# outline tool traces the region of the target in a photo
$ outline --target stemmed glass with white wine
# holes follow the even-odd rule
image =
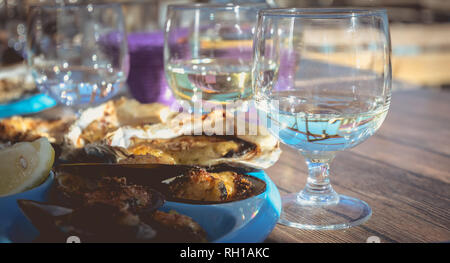
[[[306,186],[299,192],[282,197],[282,214],[279,222],[289,226],[306,229],[341,229],[361,224],[371,217],[371,208],[363,201],[336,193],[331,186],[329,178],[329,165],[337,152],[353,147],[366,140],[378,130],[385,118],[390,104],[391,88],[390,36],[386,11],[375,9],[273,9],[260,11],[254,45],[253,84],[255,100],[261,118],[266,121],[269,130],[285,144],[298,150],[305,157],[309,172]],[[276,71],[270,71],[275,65]]]
[[[176,98],[189,110],[207,112],[219,105],[227,105],[227,109],[245,109],[247,100],[252,96],[251,82],[252,52],[252,45],[258,11],[268,6],[264,4],[179,4],[177,5],[169,5],[166,18],[164,56],[165,70],[168,83]]]
[[[81,107],[103,102],[111,98],[123,87],[127,77],[129,68],[129,61],[127,43],[121,6],[117,4],[71,4],[63,2],[56,4],[38,4],[30,6],[29,11],[27,46],[28,61],[32,74],[39,89],[47,93],[62,105]]]

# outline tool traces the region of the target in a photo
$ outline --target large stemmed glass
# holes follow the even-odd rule
[[[100,103],[109,99],[116,94],[126,81],[129,66],[126,36],[121,6],[117,4],[69,4],[65,3],[51,4],[39,4],[31,6],[29,10],[27,45],[28,63],[31,69],[32,74],[39,89],[45,92],[62,104],[70,106],[86,106],[90,104]]]
[[[298,193],[290,194],[282,198],[282,214],[279,222],[289,226],[306,229],[341,229],[361,224],[371,217],[371,208],[363,201],[336,193],[331,186],[329,176],[329,166],[337,151],[341,151],[355,146],[369,138],[380,127],[386,116],[390,104],[391,84],[390,39],[387,16],[385,10],[364,9],[274,9],[260,11],[254,45],[253,84],[256,103],[261,119],[265,120],[269,130],[285,144],[299,150],[306,160],[309,171],[306,187]]]

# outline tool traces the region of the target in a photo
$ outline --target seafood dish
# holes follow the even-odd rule
[[[95,203],[74,209],[60,206],[36,202],[28,200],[18,200],[19,205],[26,215],[40,231],[40,235],[35,242],[63,242],[70,236],[77,236],[85,242],[206,242],[206,235],[203,229],[189,217],[179,214],[174,211],[167,213],[160,211],[156,211],[151,214],[141,216],[125,209],[120,209],[113,205],[102,203]]]
[[[27,141],[32,141],[40,138],[45,137],[52,143],[62,145],[64,136],[73,121],[73,118],[58,118],[50,120],[38,118],[15,116],[7,119],[0,120],[0,143],[11,143]]]
[[[232,171],[226,171],[215,173],[209,172],[204,169],[199,168],[195,168],[188,171],[186,175],[175,179],[169,184],[170,191],[176,198],[183,199],[205,201],[214,201],[218,202],[223,201],[228,201],[244,199],[251,195],[253,185],[251,181],[242,175]]]
[[[152,118],[140,119],[127,118],[127,123],[117,124],[115,116],[111,119],[110,109],[105,104],[88,110],[81,114],[80,119],[73,123],[65,137],[66,144],[71,146],[72,150],[94,143],[123,148],[129,155],[134,157],[134,163],[147,163],[151,162],[160,163],[209,166],[226,163],[231,165],[266,169],[275,163],[279,158],[281,151],[278,140],[269,133],[264,127],[238,120],[234,115],[228,112],[219,110],[201,116],[197,120],[195,115],[168,111],[162,106],[152,113]],[[134,104],[129,103],[128,112],[138,112],[132,109]],[[238,127],[245,127],[241,132]],[[122,103],[127,100],[121,99]]]
[[[277,161],[281,153],[279,143],[265,128],[249,123],[244,124],[244,132],[239,133],[237,129],[241,123],[226,111],[216,111],[198,116],[191,114],[173,111],[168,107],[159,103],[142,104],[132,99],[119,98],[85,110],[76,118],[43,119],[35,117],[13,117],[0,120],[0,143],[7,146],[19,142],[33,142],[45,138],[52,145],[45,148],[51,153],[48,158],[41,158],[42,166],[38,173],[29,173],[38,178],[47,178],[49,169],[54,176],[49,195],[45,201],[22,199],[17,202],[22,212],[39,232],[36,242],[64,242],[68,236],[78,236],[85,242],[209,242],[219,240],[216,231],[211,230],[212,223],[222,222],[228,229],[239,228],[246,224],[242,219],[251,220],[267,202],[260,200],[266,197],[268,176],[264,181],[250,173],[272,166]],[[210,208],[227,214],[214,216],[223,217],[223,221],[208,222],[196,213]],[[275,225],[278,211],[273,205],[265,205],[271,211],[270,226]],[[236,219],[233,210],[241,213],[248,210],[249,216]],[[279,198],[279,193],[273,190],[274,186],[271,181],[271,198]],[[19,150],[24,151],[31,147],[24,145]]]
[[[220,167],[221,171],[210,171],[197,167],[165,165],[111,165],[80,164],[76,165],[62,165],[55,170],[56,178],[50,194],[49,202],[43,203],[20,199],[19,204],[25,214],[41,233],[37,242],[56,242],[64,240],[69,236],[75,235],[88,242],[208,242],[207,235],[204,229],[190,217],[172,210],[166,211],[160,210],[166,200],[172,201],[206,205],[241,200],[262,193],[265,188],[265,183],[261,180],[240,174],[232,168]]]
[[[251,167],[257,169],[266,169],[275,163],[279,158],[281,151],[278,140],[267,131],[264,127],[238,120],[231,114],[225,111],[215,111],[202,115],[199,122],[193,114],[181,113],[172,111],[166,106],[158,103],[142,104],[133,99],[121,98],[116,100],[109,101],[98,106],[84,110],[78,118],[63,118],[48,120],[32,117],[13,117],[0,120],[0,142],[4,143],[34,140],[41,137],[47,137],[57,151],[57,161],[68,162],[83,162],[79,158],[95,158],[96,162],[147,163],[154,163],[211,166],[225,164],[242,167]],[[245,127],[244,131],[239,131],[237,127]]]
[[[225,165],[207,168],[183,165],[149,164],[69,164],[61,165],[55,168],[56,177],[55,182],[54,200],[64,201],[69,199],[71,204],[82,204],[88,202],[83,200],[90,200],[94,197],[105,196],[101,186],[106,182],[124,185],[125,181],[134,186],[127,186],[126,190],[121,191],[119,196],[113,196],[110,192],[104,202],[117,202],[117,200],[128,200],[127,193],[131,191],[130,196],[134,196],[134,201],[126,202],[122,206],[130,206],[131,202],[132,209],[136,210],[133,205],[140,204],[146,205],[148,199],[144,194],[149,187],[165,196],[165,200],[188,203],[205,204],[223,203],[241,200],[261,194],[265,189],[265,182],[257,178],[245,174],[244,170]]]
[[[139,125],[143,123],[148,124],[165,122],[170,115],[173,114],[167,106],[158,103],[142,104],[135,100],[122,97],[116,100],[112,100],[93,108],[89,108],[82,112],[79,118],[70,127],[66,135],[66,143],[71,146],[78,148],[90,143],[99,142],[109,133],[123,126],[130,125]]]

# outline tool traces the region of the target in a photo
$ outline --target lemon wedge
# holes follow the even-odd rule
[[[54,150],[47,138],[41,138],[32,142],[24,142],[18,143],[10,147],[0,150],[0,196],[9,195],[21,192],[37,186],[46,180],[52,167],[54,160]]]

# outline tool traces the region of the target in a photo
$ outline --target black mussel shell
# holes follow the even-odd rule
[[[48,204],[27,200],[18,200],[18,204],[26,216],[39,231],[41,236],[35,241],[40,242],[66,242],[67,238],[71,236],[77,236],[83,242],[152,242],[156,235],[156,231],[150,226],[142,222],[137,215],[118,209],[117,207],[99,203],[74,209]]]
[[[115,147],[103,144],[92,143],[94,144],[88,144],[81,148],[66,149],[62,155],[59,158],[58,162],[63,164],[66,163],[105,163],[109,164],[113,163],[117,163],[120,159],[129,157],[127,151],[119,147]]]
[[[126,204],[133,213],[149,213],[161,207],[165,201],[165,196],[159,192],[147,186],[133,185],[127,180],[126,185],[108,184],[110,185],[99,185],[100,180],[101,181],[112,177],[106,177],[94,175],[90,176],[85,174],[81,175],[74,173],[60,172],[57,175],[54,183],[50,192],[50,202],[63,206],[72,207],[79,207],[83,206],[88,202],[90,197],[98,191],[109,196],[115,195],[117,196],[122,195],[127,192],[123,188],[130,187],[138,187],[142,192],[146,192],[144,198],[149,198],[149,201],[145,200],[144,205],[139,195],[134,192],[125,199],[122,197],[120,201],[121,204]],[[127,176],[118,176],[119,179]],[[104,199],[99,201],[100,203],[105,201]],[[96,200],[90,200],[92,204]],[[110,200],[106,200],[107,204]]]

